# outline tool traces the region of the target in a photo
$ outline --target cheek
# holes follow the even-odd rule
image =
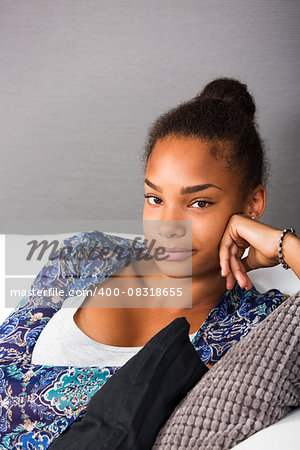
[[[219,222],[217,221],[207,223],[203,221],[197,223],[193,223],[193,240],[193,247],[205,252],[210,252],[217,253],[220,243],[225,231],[227,222],[223,220]]]
[[[147,206],[146,202],[143,208],[143,220],[151,220],[153,217],[153,211],[151,211],[151,207],[150,209],[148,204]]]

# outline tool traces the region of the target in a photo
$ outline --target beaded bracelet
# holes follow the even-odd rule
[[[284,260],[282,253],[282,247],[283,239],[286,233],[288,233],[288,232],[296,236],[296,233],[294,228],[289,228],[291,229],[284,229],[282,233],[280,238],[279,243],[278,249],[279,253],[278,252],[279,261],[282,265],[285,270],[286,268],[286,270],[290,268],[286,262]]]

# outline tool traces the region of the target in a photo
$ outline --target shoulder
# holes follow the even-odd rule
[[[114,260],[114,254],[123,254],[129,252],[132,240],[112,235],[98,230],[93,230],[91,231],[80,232],[62,239],[57,239],[50,244],[52,245],[55,243],[52,253],[49,254],[47,263],[45,264],[35,280],[35,284],[43,276],[44,278],[47,272],[47,278],[51,278],[52,273],[59,273],[63,267],[65,271],[73,273],[74,267],[80,261],[87,262],[94,259],[93,255],[96,253],[98,258],[102,256],[112,257]]]
[[[91,247],[97,245],[102,247],[106,245],[109,247],[117,246],[122,247],[140,247],[144,248],[145,245],[135,240],[119,236],[96,230],[90,231],[77,233],[74,235],[63,240],[62,246],[70,246],[74,248],[81,246],[87,246]]]
[[[51,292],[48,299],[44,295],[40,306],[39,290],[55,288],[60,289],[64,291],[63,297],[68,296],[69,291],[79,280],[79,275],[89,274],[96,265],[100,265],[103,272],[110,263],[117,260],[127,259],[130,255],[131,244],[130,240],[116,236],[97,230],[87,231],[79,232],[66,238],[54,241],[55,246],[52,254],[50,253],[47,261],[36,276],[28,291],[28,295],[24,296],[19,303],[9,315],[6,320],[6,324],[11,323],[11,321],[20,319],[20,315],[26,317],[30,314],[33,307],[41,306],[46,307],[53,307],[56,301],[58,308],[60,304],[60,298],[54,299]]]
[[[126,245],[128,241],[127,239],[118,237],[101,231],[95,230],[90,231],[82,232],[77,233],[72,236],[68,237],[63,240],[62,245],[75,247],[80,245],[89,244],[93,244],[98,243],[96,244],[102,245],[111,243],[120,244]]]
[[[127,260],[141,252],[148,251],[145,241],[141,241],[141,237],[138,236],[133,239],[119,236],[96,230],[78,233],[64,240],[61,248],[69,247],[69,253],[74,260],[79,258],[92,261],[96,258],[105,259],[120,260],[124,259]]]

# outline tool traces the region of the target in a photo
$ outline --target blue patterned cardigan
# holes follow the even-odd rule
[[[30,290],[39,289],[48,290],[58,288],[63,295],[50,297],[27,294],[0,327],[0,449],[46,449],[74,420],[81,420],[91,398],[120,367],[116,366],[105,366],[81,367],[37,365],[31,363],[31,357],[34,346],[42,330],[68,297],[71,289],[92,289],[126,264],[142,249],[147,250],[145,242],[136,242],[133,247],[132,240],[110,235],[99,231],[91,231],[77,234],[65,240],[61,246],[36,277]],[[194,337],[192,342],[202,361],[207,364],[214,364],[236,343],[284,301],[289,296],[275,289],[260,294],[254,286],[250,291],[242,290],[236,282],[233,289],[226,292],[210,313]],[[97,256],[95,248],[100,249],[104,247],[112,251],[112,257],[106,258],[93,257],[88,259],[80,257],[80,249],[89,250],[91,255]],[[64,246],[69,251],[69,258],[59,258],[58,254]],[[119,253],[114,250],[121,249]]]

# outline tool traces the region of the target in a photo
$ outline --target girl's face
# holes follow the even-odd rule
[[[191,253],[193,277],[202,276],[209,273],[214,274],[219,273],[220,266],[219,259],[219,245],[230,216],[235,213],[243,213],[244,203],[240,196],[239,184],[240,177],[225,169],[226,163],[225,159],[217,159],[210,155],[210,144],[196,138],[183,138],[168,137],[157,142],[151,154],[147,164],[145,176],[145,195],[146,195],[143,213],[143,221],[152,220],[159,221],[159,230],[160,242],[164,241],[166,247],[182,247],[187,229],[184,224],[189,225],[191,248],[195,250]],[[147,236],[145,231],[145,238],[151,241],[151,236]],[[180,222],[187,219],[192,222]]]

